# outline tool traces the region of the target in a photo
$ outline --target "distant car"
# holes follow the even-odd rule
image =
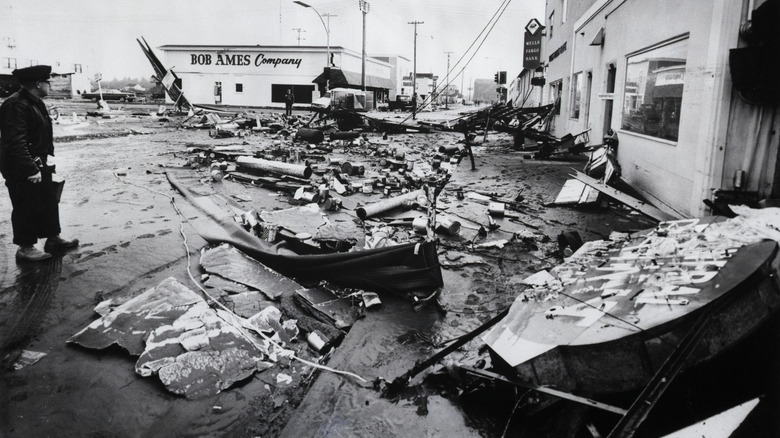
[[[391,111],[398,109],[399,110],[412,110],[413,105],[412,104],[412,100],[411,96],[407,95],[401,95],[397,95],[395,100],[389,102],[388,109]]]
[[[135,93],[124,92],[119,90],[113,89],[107,89],[102,91],[102,99],[106,101],[120,101],[124,102],[126,101],[131,102],[135,101],[136,97]],[[81,96],[83,99],[92,100],[96,102],[101,99],[101,93],[97,92],[91,92],[89,93],[82,93]]]

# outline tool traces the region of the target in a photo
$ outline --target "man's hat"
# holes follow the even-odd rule
[[[21,82],[29,82],[49,80],[52,69],[52,67],[47,65],[38,65],[34,66],[14,70],[11,74]]]

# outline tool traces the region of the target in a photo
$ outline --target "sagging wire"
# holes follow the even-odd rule
[[[191,258],[190,254],[191,250],[184,230],[184,216],[175,201],[174,196],[159,191],[151,188],[127,181],[119,177],[117,173],[113,172],[115,177],[123,183],[150,191],[155,194],[168,198],[170,202],[180,219],[179,229],[179,233],[182,237],[187,259],[187,272],[188,276],[194,285],[208,298],[235,319],[234,321],[223,320],[238,330],[239,334],[260,352],[264,352],[264,350],[257,342],[254,338],[244,331],[244,324],[238,323],[244,319],[236,314],[207,292],[193,276],[191,270]],[[366,379],[354,373],[335,369],[330,367],[312,362],[293,354],[291,358],[317,369],[328,371],[337,374],[349,376],[359,380],[365,383],[369,383]],[[265,340],[278,349],[291,351],[283,347],[268,336],[258,330],[252,330]]]
[[[484,43],[492,30],[508,7],[511,0],[505,0],[499,7],[471,44],[447,73],[443,79],[443,81],[447,80],[451,72],[456,70],[457,66],[480,38],[483,38],[468,60],[461,68],[458,74],[448,81],[444,88],[445,91],[454,80],[463,73],[472,60]],[[432,103],[434,98],[438,97],[443,90],[436,93],[435,89],[431,94],[420,106],[421,109]],[[411,115],[405,118],[401,123],[405,123]]]

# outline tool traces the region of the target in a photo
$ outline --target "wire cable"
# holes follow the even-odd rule
[[[455,63],[445,77],[445,79],[449,77],[450,73],[456,69],[458,65],[479,40],[482,38],[482,40],[466,62],[461,68],[460,72],[445,85],[447,87],[464,72],[466,68],[471,62],[478,52],[486,40],[492,30],[505,11],[508,6],[511,2],[511,0],[505,0],[499,6],[496,11],[463,54]],[[429,97],[418,108],[423,108],[431,103],[437,90],[434,90]],[[411,116],[409,115],[399,123],[405,123]],[[437,97],[441,92],[435,95]],[[412,79],[416,81],[416,77]]]

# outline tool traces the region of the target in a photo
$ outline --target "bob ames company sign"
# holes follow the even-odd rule
[[[224,53],[208,54],[198,54],[190,53],[190,65],[204,65],[227,66],[246,66],[253,65],[258,67],[266,65],[276,67],[280,65],[295,65],[296,69],[301,67],[302,58],[277,57],[267,57],[262,53],[257,54],[253,60],[252,55],[246,54],[228,54]]]

